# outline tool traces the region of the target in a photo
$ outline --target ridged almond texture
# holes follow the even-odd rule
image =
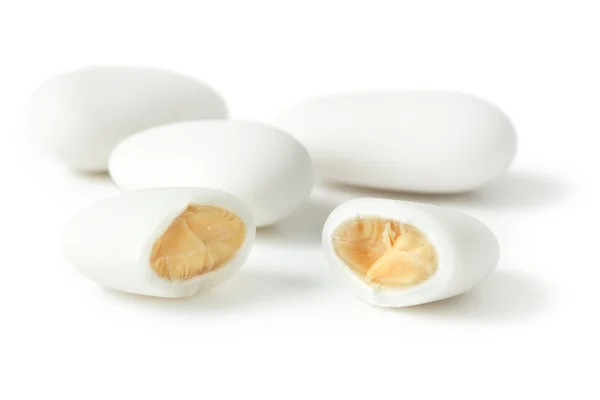
[[[362,278],[365,282],[376,286],[401,288],[415,285],[425,281],[436,272],[438,263],[436,250],[423,233],[413,226],[388,219],[373,217],[352,219],[340,225],[335,231],[332,240],[335,252],[339,258],[345,262],[350,269]]]
[[[171,224],[166,231],[153,245],[150,262],[152,268],[160,277],[171,280],[187,280],[214,270],[229,261],[242,245],[245,237],[245,225],[241,218],[233,213],[219,207],[203,205],[189,205]]]

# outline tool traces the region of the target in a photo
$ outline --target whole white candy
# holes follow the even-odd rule
[[[255,234],[255,226],[250,210],[236,197],[217,190],[198,188],[159,188],[137,191],[126,192],[98,203],[82,211],[69,223],[63,238],[63,248],[67,259],[85,275],[105,287],[136,294],[171,298],[189,296],[199,291],[223,283],[241,268],[248,256]]]
[[[127,67],[99,67],[80,70],[60,75],[48,81],[39,88],[32,99],[30,114],[31,129],[48,147],[55,154],[74,170],[93,172],[106,171],[109,155],[114,146],[126,136],[144,129],[171,122],[210,118],[227,118],[227,111],[224,102],[212,89],[193,79],[183,75],[158,69]]]
[[[471,289],[494,270],[499,260],[499,246],[494,234],[481,222],[461,212],[427,204],[371,198],[362,198],[344,202],[331,213],[324,226],[322,238],[325,255],[335,275],[339,277],[363,300],[374,305],[384,307],[403,307],[436,301],[463,293]]]
[[[117,146],[110,157],[109,172],[117,186],[125,190],[153,187],[187,186],[211,187],[231,193],[241,198],[252,210],[257,226],[265,226],[275,223],[292,212],[308,197],[312,186],[312,164],[306,149],[287,133],[269,126],[252,122],[213,120],[187,122],[164,125],[131,136]]]
[[[276,118],[275,125],[289,132],[307,147],[315,164],[316,173],[325,180],[382,189],[436,193],[445,193],[466,191],[482,186],[501,174],[508,168],[516,152],[516,136],[512,125],[503,113],[485,101],[464,94],[447,92],[382,92],[330,96],[309,100],[285,111]]]

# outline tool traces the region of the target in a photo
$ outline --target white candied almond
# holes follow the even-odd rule
[[[223,283],[242,267],[249,253],[255,234],[255,226],[250,210],[237,198],[230,194],[216,190],[200,188],[156,188],[123,193],[95,204],[77,214],[69,224],[63,238],[63,247],[67,259],[86,276],[101,285],[113,289],[136,294],[163,297],[184,297]]]
[[[131,190],[155,187],[210,187],[231,193],[240,198],[252,210],[257,226],[261,227],[273,224],[283,219],[299,207],[310,194],[313,182],[312,163],[307,150],[288,133],[267,125],[249,121],[205,120],[167,124],[140,132],[122,141],[112,152],[109,161],[109,172],[116,185],[123,190]]]
[[[324,226],[322,240],[326,257],[336,276],[340,277],[361,299],[376,306],[389,307],[401,307],[427,303],[467,292],[494,270],[499,258],[499,246],[494,234],[481,222],[459,211],[420,203],[370,198],[349,200],[340,205],[331,213]]]
[[[171,71],[154,68],[119,66],[97,66],[67,72],[51,78],[39,87],[31,101],[29,116],[30,128],[48,150],[73,170],[88,172],[107,172],[109,155],[114,147],[123,139],[142,130],[169,123],[192,120],[227,118],[227,107],[220,95],[208,86],[190,77]]]
[[[432,91],[381,91],[351,93],[325,96],[306,100],[281,112],[275,119],[274,125],[288,132],[307,148],[313,161],[317,178],[332,182],[381,189],[425,193],[454,193],[472,190],[487,184],[503,174],[513,161],[517,147],[517,136],[511,121],[499,108],[479,98],[458,92]]]

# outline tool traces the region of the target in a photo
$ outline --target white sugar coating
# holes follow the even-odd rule
[[[190,187],[211,187],[231,193],[241,198],[253,213],[257,226],[265,226],[277,222],[295,210],[310,194],[313,182],[312,164],[306,149],[296,140],[284,131],[263,124],[242,121],[206,120],[168,124],[141,132],[126,139],[117,146],[110,157],[109,172],[117,186],[125,190],[155,187],[185,186]]]
[[[340,278],[358,297],[371,304],[383,307],[403,307],[431,302],[454,296],[470,290],[494,270],[499,260],[499,246],[495,236],[488,227],[474,218],[461,212],[428,204],[373,198],[361,198],[344,202],[332,212],[325,223],[322,235],[322,245],[326,258],[336,277]],[[372,279],[372,270],[382,267],[377,254],[352,254],[352,258],[339,252],[339,232],[351,221],[382,219],[387,220],[384,229],[369,228],[368,235],[386,235],[379,241],[386,241],[390,235],[388,220],[404,226],[391,233],[399,246],[389,243],[388,248],[397,251],[386,261],[386,269],[377,282]],[[357,271],[356,266],[347,263],[362,257],[372,263],[366,275]],[[408,275],[404,272],[416,267],[423,268],[420,273]],[[393,271],[393,262],[404,263],[399,271]],[[371,248],[366,248],[360,251],[371,252]],[[407,235],[405,240],[402,235]]]
[[[69,224],[63,238],[63,247],[66,258],[82,273],[102,286],[125,292],[158,297],[183,297],[223,283],[242,267],[249,254],[255,235],[255,225],[250,210],[236,196],[213,189],[195,188],[157,188],[122,193],[93,205],[77,214]],[[176,224],[190,210],[202,213],[205,209],[216,210],[225,217],[221,221],[211,212],[207,219],[198,221],[199,214],[191,216],[195,221],[185,218],[191,233],[178,231]]]
[[[31,129],[47,148],[72,169],[89,172],[107,171],[109,154],[117,143],[124,138],[141,130],[171,122],[212,118],[227,118],[226,106],[220,96],[209,87],[189,77],[173,72],[153,68],[117,67],[95,67],[78,70],[57,76],[44,83],[34,94],[30,108],[29,122]]]
[[[274,124],[297,138],[308,150],[313,160],[317,177],[329,181],[381,189],[433,193],[448,193],[472,190],[486,184],[502,174],[510,166],[516,151],[516,134],[511,122],[499,109],[483,100],[460,93],[446,92],[411,92],[391,91],[330,96],[308,100],[284,111],[275,119]]]

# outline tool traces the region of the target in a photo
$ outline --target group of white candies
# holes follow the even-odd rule
[[[63,240],[66,257],[84,274],[105,287],[136,294],[165,297],[183,297],[224,282],[242,267],[250,251],[257,227],[269,226],[285,218],[307,199],[313,185],[313,175],[325,181],[404,192],[453,193],[476,189],[501,175],[509,166],[516,151],[516,135],[508,118],[495,107],[479,99],[459,93],[443,92],[375,92],[330,96],[309,100],[283,112],[270,124],[228,120],[226,104],[212,89],[184,75],[150,68],[106,67],[75,71],[51,79],[37,91],[32,102],[30,120],[32,129],[71,169],[87,172],[107,171],[122,193],[81,211],[68,226]],[[435,301],[468,291],[494,269],[500,256],[496,238],[484,224],[458,211],[425,204],[362,197],[338,205],[324,224],[322,240],[325,255],[335,274],[341,277],[359,297],[373,305],[399,307]]]

